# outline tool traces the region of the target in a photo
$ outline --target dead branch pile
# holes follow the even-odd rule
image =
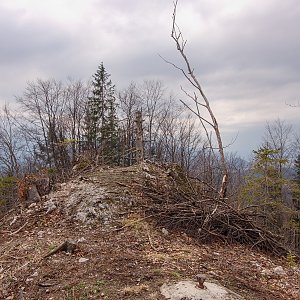
[[[173,169],[166,169],[164,175],[156,173],[153,168],[154,175],[146,177],[143,194],[149,201],[146,206],[146,214],[158,216],[156,218],[157,223],[167,228],[177,228],[195,236],[202,240],[209,241],[220,239],[225,242],[237,242],[252,245],[253,247],[268,251],[279,256],[286,255],[288,251],[280,243],[280,237],[277,236],[257,225],[253,218],[253,212],[244,210],[238,211],[225,202],[209,196],[213,194],[212,190],[209,191],[206,186],[198,181],[188,178],[177,168]]]

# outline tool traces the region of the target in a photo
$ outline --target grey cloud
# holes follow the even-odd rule
[[[76,23],[58,21],[54,18],[43,18],[32,15],[28,18],[22,10],[8,10],[0,6],[0,34],[1,38],[0,57],[0,101],[21,92],[28,80],[33,80],[38,77],[64,79],[68,76],[87,79],[94,73],[99,63],[103,61],[117,86],[123,88],[133,80],[140,81],[147,78],[162,79],[181,98],[180,85],[187,85],[180,73],[161,59],[158,54],[181,66],[182,62],[170,37],[172,6],[173,0],[164,1],[158,0],[147,1],[133,0],[86,0],[81,5],[89,8],[77,18]],[[280,113],[284,114],[282,118],[294,118],[294,113],[277,108],[285,105],[286,100],[291,101],[298,98],[300,83],[300,62],[298,57],[300,52],[299,28],[300,22],[300,2],[293,0],[280,1],[276,0],[249,1],[243,6],[237,1],[201,0],[180,0],[178,8],[178,21],[188,42],[186,50],[204,88],[211,100],[226,131],[231,132],[230,126],[235,129],[238,125],[230,119],[241,120],[241,126],[256,126],[245,120],[255,114],[257,125],[265,116],[277,118]],[[232,10],[225,10],[234,3],[241,6]],[[221,107],[227,103],[226,110]],[[233,118],[230,114],[238,116]],[[45,6],[47,10],[47,0]]]
[[[198,60],[201,70],[213,73],[226,68],[233,68],[238,71],[242,70],[271,68],[271,70],[281,68],[284,70],[288,69],[298,80],[300,63],[298,58],[300,47],[300,42],[298,38],[298,29],[300,26],[300,3],[293,1],[271,1],[272,5],[269,4],[262,8],[257,4],[239,15],[232,15],[224,16],[215,21],[218,25],[210,33],[206,32],[196,41],[191,41],[194,49],[194,56],[198,56]]]
[[[71,46],[73,42],[65,33],[51,24],[43,24],[32,22],[22,22],[22,15],[13,15],[11,12],[1,9],[0,30],[0,35],[2,40],[0,52],[0,60],[1,64],[8,64],[13,65],[32,60],[33,61],[41,59],[46,59],[50,56],[55,55],[66,48]]]

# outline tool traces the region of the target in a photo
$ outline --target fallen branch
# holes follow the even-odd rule
[[[17,234],[19,232],[29,223],[27,222],[25,222],[19,229],[9,234],[12,235]]]
[[[76,248],[76,244],[72,242],[68,241],[65,241],[51,251],[42,258],[43,259],[44,259],[51,256],[56,253],[60,251],[64,251],[68,253],[72,253],[74,252]]]
[[[280,242],[282,238],[261,227],[255,222],[251,211],[239,211],[234,208],[227,202],[220,200],[213,191],[209,195],[204,184],[196,180],[192,183],[190,178],[181,173],[168,171],[168,177],[164,177],[165,183],[160,180],[154,181],[145,181],[145,186],[143,190],[144,197],[150,200],[145,206],[145,214],[150,217],[154,216],[157,223],[163,227],[183,230],[200,239],[208,241],[216,239],[219,239],[225,242],[238,242],[242,244],[247,244],[253,247],[268,251],[276,255],[281,256],[285,255],[289,252]]]
[[[149,242],[150,245],[153,250],[157,251],[158,249],[153,245],[152,238],[151,239],[149,228],[147,224],[147,234]]]

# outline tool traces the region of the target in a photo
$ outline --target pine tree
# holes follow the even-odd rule
[[[117,124],[118,124],[116,110],[115,87],[110,79],[110,74],[105,69],[105,68],[102,62],[93,76],[92,89],[92,94],[88,99],[87,108],[86,106],[85,129],[86,133],[85,135],[87,144],[89,150],[93,150],[95,153],[100,155],[103,163],[111,163],[116,161],[115,157],[117,154],[116,148],[118,143],[117,142],[118,131]]]
[[[293,201],[296,209],[299,210],[300,210],[300,154],[298,154],[297,158],[294,162],[294,165],[296,173],[294,178],[293,193]],[[300,224],[300,221],[299,222]]]
[[[257,151],[253,151],[255,157],[248,175],[246,178],[246,183],[243,190],[243,197],[247,199],[251,203],[257,201],[265,204],[279,197],[280,197],[280,190],[279,186],[278,169],[276,168],[277,160],[273,158],[276,151],[265,147],[260,147]]]
[[[118,120],[116,111],[116,107],[115,98],[111,98],[107,100],[107,104],[106,119],[104,125],[103,123],[102,132],[103,140],[105,144],[103,148],[103,155],[110,158],[108,159],[109,163],[116,164],[120,163],[119,162],[119,151],[120,153],[119,144],[119,139]]]
[[[294,162],[294,164],[296,171],[295,181],[300,185],[300,154],[298,154],[297,158]]]
[[[300,245],[300,153],[299,155],[298,153],[297,158],[294,162],[294,166],[296,173],[294,177],[292,188],[292,198],[294,206],[294,212],[291,219],[290,223],[293,230],[293,242],[295,249],[299,249]]]
[[[271,149],[267,147],[260,147],[257,151],[253,151],[255,155],[253,164],[248,176],[245,179],[245,184],[242,190],[241,197],[249,203],[254,204],[257,208],[257,213],[259,214],[263,213],[265,217],[263,224],[270,228],[278,230],[283,226],[283,212],[287,211],[287,207],[283,200],[283,187],[289,185],[289,180],[281,176],[279,165],[285,165],[288,161],[284,159],[280,159],[276,157],[278,150]]]

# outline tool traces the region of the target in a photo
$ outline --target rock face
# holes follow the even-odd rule
[[[79,221],[83,223],[88,224],[98,221],[104,222],[108,222],[112,214],[111,210],[113,206],[112,202],[104,188],[98,186],[90,182],[74,180],[68,183],[61,186],[60,190],[50,194],[49,197],[51,199],[46,202],[62,208],[62,209],[66,214],[68,218]]]
[[[244,298],[237,294],[222,286],[209,282],[204,282],[204,289],[197,288],[197,283],[192,281],[181,281],[175,284],[164,284],[160,289],[162,294],[166,299],[173,300],[233,300],[244,300]]]
[[[37,188],[39,195],[42,196],[49,194],[50,190],[50,178],[48,176],[44,175],[43,176],[37,177],[35,181],[36,188]]]
[[[71,192],[65,204],[66,211],[68,212],[68,215],[72,215],[74,219],[82,222],[87,224],[92,223],[96,221],[100,221],[105,223],[108,222],[112,214],[111,210],[113,206],[110,202],[106,192],[103,188],[97,187],[91,183],[86,183],[77,185]]]
[[[120,209],[132,206],[136,199],[136,195],[140,196],[140,190],[136,191],[133,186],[140,186],[140,182],[144,178],[141,174],[139,165],[130,167],[108,168],[99,168],[90,173],[85,176],[81,174],[77,177],[65,183],[56,184],[52,192],[45,197],[44,208],[49,215],[52,211],[58,210],[64,213],[67,219],[86,224],[90,224],[99,222],[108,226]]]
[[[27,202],[31,203],[38,202],[42,199],[41,198],[37,188],[36,185],[32,185],[28,187],[27,194]]]
[[[34,174],[29,174],[25,175],[22,179],[18,180],[18,196],[19,200],[25,203],[31,205],[29,204],[39,202],[41,201],[41,197],[46,195],[49,194],[50,190],[50,180],[49,176],[45,173],[41,172],[42,173]]]

